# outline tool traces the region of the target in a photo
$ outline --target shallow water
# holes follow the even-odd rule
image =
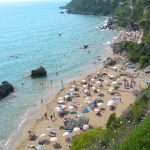
[[[15,91],[12,95],[0,102],[0,145],[7,141],[8,136],[17,128],[22,119],[23,114],[34,104],[39,103],[41,98],[47,100],[56,89],[51,87],[50,81],[53,80],[53,87],[59,87],[61,79],[65,82],[71,79],[81,75],[103,64],[97,60],[97,56],[101,56],[102,60],[108,56],[107,44],[113,37],[118,36],[116,32],[107,30],[101,31],[97,31],[96,26],[105,23],[107,18],[105,17],[83,15],[63,14],[60,13],[59,6],[62,6],[66,3],[62,1],[60,2],[36,2],[24,3],[0,4],[0,81],[7,80],[15,86]],[[38,66],[42,65],[48,70],[48,77],[39,79],[23,78],[26,75],[34,68],[38,67]],[[80,49],[85,44],[89,44],[88,50]],[[39,84],[44,83],[44,88]],[[62,34],[61,36],[57,35],[60,33]],[[96,64],[92,63],[96,61]],[[58,74],[56,77],[56,71]]]

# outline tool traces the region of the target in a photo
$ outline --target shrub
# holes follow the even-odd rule
[[[141,124],[132,131],[131,132],[123,141],[118,147],[119,147],[118,150],[149,150],[150,146],[150,131],[149,133],[150,129],[150,118],[146,118]]]

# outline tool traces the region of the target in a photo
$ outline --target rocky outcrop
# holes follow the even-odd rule
[[[133,23],[129,25],[126,27],[127,32],[128,31],[138,31],[140,28],[138,24]]]
[[[0,99],[4,98],[10,94],[10,93],[14,91],[14,86],[13,88],[12,84],[8,83],[7,81],[3,81],[1,85],[0,86]]]
[[[104,61],[104,66],[112,66],[116,64],[116,61],[109,57]]]
[[[38,77],[45,77],[47,74],[47,72],[44,67],[40,66],[40,67],[36,69],[31,71],[31,77],[35,78]]]
[[[112,49],[114,53],[122,53],[124,49],[123,48],[121,43],[113,43],[111,46]]]
[[[146,67],[146,69],[145,67],[144,72],[148,74],[149,72],[150,74],[150,66]]]

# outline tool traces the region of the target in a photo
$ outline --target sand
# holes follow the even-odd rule
[[[57,135],[56,135],[58,139],[57,142],[60,143],[61,147],[60,149],[65,150],[69,149],[69,144],[64,140],[68,137],[72,138],[75,135],[79,135],[82,131],[78,132],[74,132],[65,137],[61,136],[67,131],[59,129],[60,126],[64,126],[63,119],[57,113],[55,109],[58,106],[57,101],[58,97],[62,97],[66,95],[67,94],[69,90],[71,85],[73,85],[73,81],[69,83],[68,83],[64,90],[59,92],[47,102],[43,102],[40,107],[39,111],[35,115],[28,119],[28,123],[27,124],[22,131],[22,133],[15,143],[16,144],[11,147],[11,150],[29,150],[32,148],[28,148],[27,145],[33,145],[37,147],[39,139],[35,141],[29,141],[28,134],[28,130],[34,131],[33,132],[39,137],[40,135],[45,133],[47,135],[43,138],[47,141],[44,145],[43,144],[44,150],[52,150],[56,148],[54,148],[54,144],[53,142],[49,142],[50,137],[47,130],[48,126],[52,128],[56,131]],[[103,84],[103,87],[99,87],[102,91],[104,95],[105,96],[100,98],[104,101],[101,107],[101,108],[105,108],[105,111],[103,112],[101,117],[96,115],[95,111],[90,110],[89,113],[84,114],[88,119],[89,117],[89,125],[93,126],[94,127],[100,127],[105,128],[106,123],[111,113],[116,113],[118,117],[119,116],[127,109],[130,104],[134,103],[136,96],[134,96],[132,92],[133,88],[125,89],[123,85],[124,81],[122,80],[127,79],[130,84],[131,80],[131,76],[119,76],[120,72],[127,69],[126,65],[123,60],[122,56],[114,55],[113,57],[117,62],[116,66],[118,67],[118,71],[113,69],[109,66],[105,68],[100,68],[95,72],[90,74],[90,75],[93,79],[97,72],[111,74],[118,78],[119,80],[122,84],[119,89],[118,91],[120,92],[121,96],[121,102],[117,102],[116,105],[115,103],[116,109],[113,111],[110,110],[109,106],[107,106],[107,102],[115,96],[109,94],[107,90],[111,87],[111,83],[115,80],[110,79],[106,76],[101,77],[101,79],[109,81],[110,85],[108,86],[107,84]],[[132,69],[133,73],[134,77],[134,81],[136,82],[136,89],[140,91],[141,90],[147,86],[143,81],[146,79],[146,80],[150,80],[150,77],[146,75],[143,71],[133,71],[135,69]],[[78,93],[81,96],[74,99],[78,100],[78,104],[85,106],[88,104],[84,103],[83,84],[81,84],[81,80],[83,79],[87,79],[87,75],[76,81],[76,84],[79,89]],[[93,92],[92,88],[90,88],[91,94],[90,99],[94,99],[98,94]],[[51,121],[50,117],[54,112],[57,118],[52,121]],[[67,117],[75,118],[77,116],[74,114],[68,114]],[[67,101],[66,105],[69,106],[73,103]],[[48,116],[48,121],[44,116],[46,112]],[[95,83],[93,83],[89,82],[94,86],[99,86]],[[81,113],[79,109],[77,113]],[[39,118],[43,118],[41,119],[39,121]]]

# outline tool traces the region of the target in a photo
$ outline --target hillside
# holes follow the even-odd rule
[[[131,58],[130,61],[134,60],[133,63],[139,63],[139,67],[145,67],[149,65],[150,63],[150,0],[73,0],[64,7],[67,8],[69,13],[89,14],[96,15],[108,15],[115,16],[115,18],[117,18],[116,24],[119,26],[136,30],[139,29],[143,29],[143,35],[142,42],[139,46],[137,43],[129,42],[122,42],[125,43],[126,47],[125,48],[123,43],[122,45],[124,50],[127,46],[128,47],[127,52],[130,52],[132,47],[133,48],[132,52],[133,56],[136,55],[135,58]]]

